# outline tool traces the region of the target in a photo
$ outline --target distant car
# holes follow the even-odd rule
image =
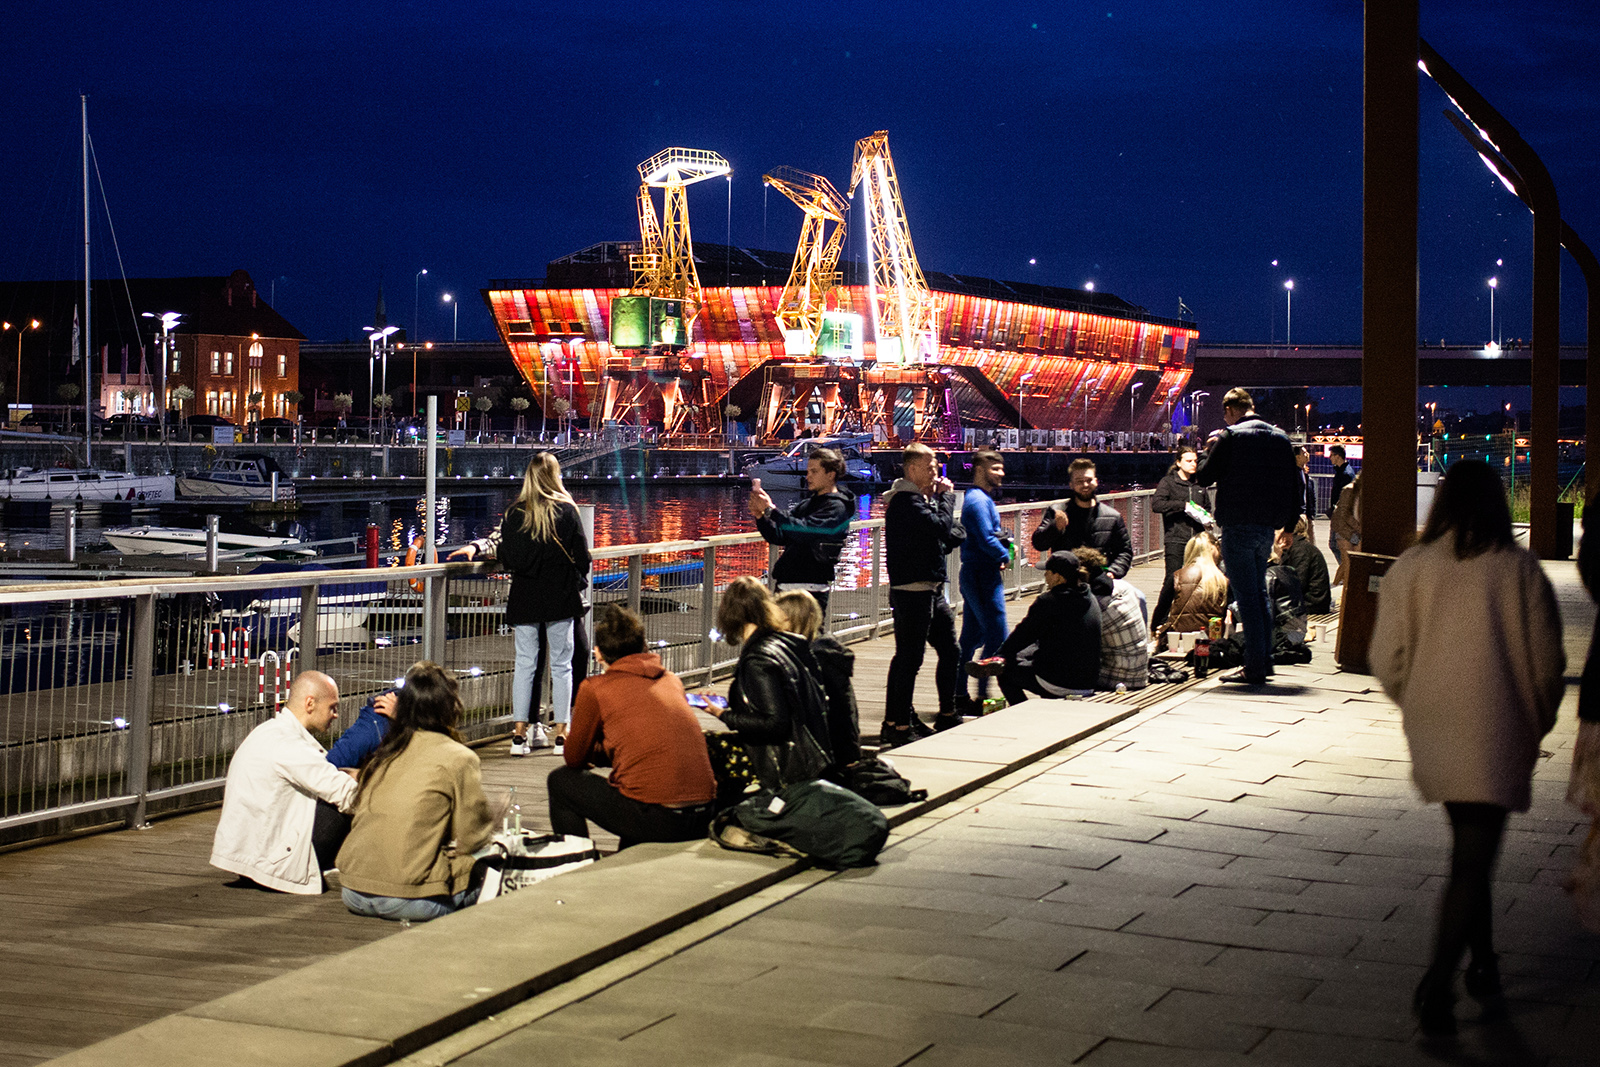
[[[260,420],[254,424],[257,440],[293,440],[296,424],[293,420],[280,417],[273,417]]]
[[[186,421],[191,440],[201,440],[210,441],[213,436],[213,427],[237,427],[231,420],[217,415],[205,414],[198,414],[189,417]]]
[[[142,440],[153,436],[158,432],[159,424],[155,418],[134,413],[119,413],[107,417],[104,422],[101,436],[127,440]]]

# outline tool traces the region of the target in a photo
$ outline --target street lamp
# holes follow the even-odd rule
[[[1191,424],[1197,427],[1199,426],[1199,420],[1198,413],[1201,400],[1209,395],[1209,391],[1195,390],[1188,393],[1190,412]]]
[[[17,359],[16,382],[16,394],[13,399],[13,403],[20,403],[21,369],[21,354],[23,334],[25,330],[32,330],[37,331],[41,325],[38,319],[32,319],[26,327],[21,324],[14,324],[8,321],[3,323],[3,330],[9,331],[13,329],[17,330]]]
[[[443,302],[452,306],[453,317],[452,330],[452,342],[457,340],[457,334],[459,307],[459,302],[449,293],[444,293],[442,299]]]
[[[1138,382],[1132,385],[1130,391],[1130,435],[1135,432],[1135,403],[1137,391],[1145,386],[1146,383]]]
[[[1096,378],[1088,380],[1084,385],[1085,405],[1085,431],[1087,431],[1089,426],[1089,406],[1092,393],[1092,388],[1101,379]]]
[[[142,317],[159,320],[161,328],[161,350],[155,400],[157,409],[159,440],[165,442],[166,386],[166,377],[171,351],[171,332],[181,317],[180,313],[169,311],[158,315],[150,312],[142,313]]]
[[[380,330],[373,327],[363,327],[369,336],[369,419],[368,423],[369,433],[373,419],[375,394],[373,388],[374,365],[381,353],[382,360],[382,389],[386,393],[387,356],[389,352],[388,340],[400,327],[389,326]]]
[[[414,277],[414,307],[413,330],[420,337],[419,313],[420,303],[420,278],[428,273],[428,269],[421,269]]]
[[[1499,346],[1496,341],[1495,332],[1495,315],[1494,304],[1498,281],[1498,277],[1491,277],[1487,283],[1490,293],[1490,339],[1489,346],[1498,351]]]
[[[1292,348],[1292,294],[1294,287],[1294,282],[1291,278],[1283,282],[1286,293],[1286,348]]]
[[[1035,376],[1034,372],[1028,372],[1021,375],[1019,379],[1017,407],[1018,421],[1018,429],[1020,434],[1023,427],[1023,400],[1025,384],[1027,381]]]

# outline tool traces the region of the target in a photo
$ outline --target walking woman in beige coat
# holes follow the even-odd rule
[[[1565,658],[1555,595],[1534,554],[1515,546],[1505,490],[1498,474],[1483,461],[1462,460],[1452,465],[1440,484],[1418,544],[1401,555],[1382,580],[1369,659],[1386,692],[1399,704],[1413,763],[1413,777],[1425,801],[1443,803],[1452,828],[1451,876],[1442,897],[1433,960],[1416,991],[1413,1006],[1427,1035],[1454,1033],[1454,977],[1465,950],[1472,949],[1465,988],[1490,1013],[1504,1009],[1492,934],[1491,877],[1509,811],[1527,811],[1531,801],[1531,778],[1541,739],[1552,727],[1563,691]]]

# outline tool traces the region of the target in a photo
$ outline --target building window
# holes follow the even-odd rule
[[[225,376],[232,376],[234,372],[233,367],[233,352],[224,352],[224,370],[223,372]]]
[[[287,378],[287,354],[279,354],[277,358],[278,364],[278,378]]]
[[[217,376],[220,372],[220,352],[213,350],[211,354],[211,368],[210,373]]]
[[[232,418],[234,414],[234,402],[235,394],[231,391],[223,392],[221,397],[222,405],[221,415],[225,417]]]
[[[206,396],[207,400],[207,410],[208,414],[215,415],[219,415],[219,395],[217,391],[213,390],[207,392]]]
[[[181,352],[175,348],[171,352],[171,356],[170,373],[179,373],[181,369]]]

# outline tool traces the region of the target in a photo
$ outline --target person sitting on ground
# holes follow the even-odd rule
[[[827,700],[829,733],[832,743],[832,755],[836,768],[847,767],[861,758],[858,708],[853,686],[854,654],[833,636],[818,634],[823,621],[821,608],[810,592],[792,590],[778,595],[775,601],[787,620],[787,630],[810,641],[811,651],[819,671],[816,678]]]
[[[1026,700],[1029,691],[1051,698],[1092,692],[1100,676],[1102,623],[1099,605],[1089,588],[1087,571],[1072,551],[1054,551],[1046,561],[1045,578],[1046,590],[1035,599],[1028,611],[1002,645],[999,655],[1004,664],[1000,676],[1000,689],[1010,705]],[[991,669],[987,663],[974,663],[972,669]]]
[[[785,631],[785,618],[763,583],[748,575],[737,579],[722,592],[715,625],[725,641],[741,648],[728,696],[728,707],[719,714],[724,723],[737,733],[749,752],[756,775],[763,787],[774,789],[796,782],[819,779],[833,770],[826,698],[815,678],[820,674],[805,638]]]
[[[1185,550],[1184,565],[1174,576],[1175,591],[1172,609],[1167,620],[1155,633],[1155,642],[1158,648],[1162,646],[1168,633],[1202,633],[1208,629],[1210,619],[1223,616],[1229,603],[1229,582],[1220,567],[1220,551],[1216,541],[1209,533],[1201,533],[1190,539]]]
[[[338,768],[359,769],[383,741],[392,723],[398,690],[389,689],[371,699],[360,711],[356,722],[342,732],[328,752],[326,761]]]
[[[562,766],[549,773],[547,781],[551,825],[555,833],[588,837],[588,820],[620,838],[619,849],[650,841],[671,842],[703,838],[715,809],[716,785],[703,734],[679,678],[662,666],[658,654],[646,651],[644,624],[638,615],[615,604],[602,614],[595,628],[596,653],[605,671],[579,688]],[[609,778],[587,770],[589,766],[611,767]]]
[[[1145,688],[1149,681],[1149,633],[1132,585],[1110,574],[1105,556],[1095,548],[1081,548],[1076,553],[1080,564],[1088,571],[1090,588],[1101,610],[1101,666],[1096,688],[1103,690],[1115,690],[1119,684],[1128,690]]]
[[[1280,531],[1275,549],[1279,562],[1294,571],[1299,581],[1305,610],[1309,614],[1327,614],[1332,611],[1329,575],[1326,562],[1321,552],[1307,537],[1307,521],[1302,518],[1293,531]]]
[[[321,744],[312,735],[325,732],[338,715],[339,692],[332,678],[318,671],[305,671],[293,679],[285,706],[271,719],[255,727],[235,751],[226,781],[223,803],[209,863],[264,887],[288,893],[317,894],[324,890],[322,871],[336,868],[336,856],[350,826],[349,816],[357,790],[354,778],[331,765]]]
[[[1289,545],[1291,536],[1287,531],[1280,531],[1266,572],[1267,592],[1272,611],[1271,623],[1274,663],[1280,652],[1289,646],[1303,647],[1309,628],[1302,584],[1296,572],[1281,562],[1279,548]]]
[[[351,831],[338,855],[344,904],[353,914],[414,922],[428,921],[475,903],[479,889],[469,886],[475,852],[491,838],[494,821],[483,789],[478,755],[462,743],[457,728],[463,711],[455,679],[440,665],[423,660],[410,667],[397,697],[393,727],[360,774]]]

